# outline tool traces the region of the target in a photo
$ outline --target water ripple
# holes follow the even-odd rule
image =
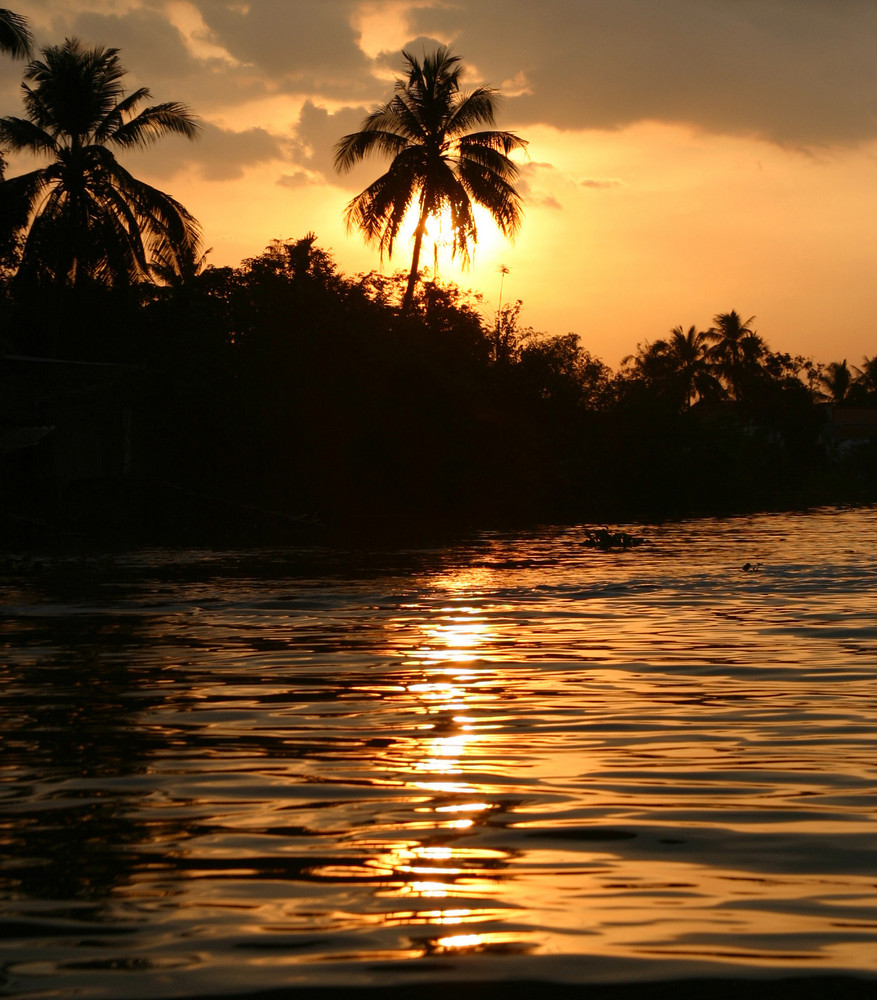
[[[877,579],[877,510],[867,508],[637,526],[649,543],[624,554],[588,549],[584,527],[549,527],[522,534],[486,533],[445,549],[347,553],[319,550],[240,552],[144,552],[79,559],[42,558],[8,567],[0,585],[4,599],[0,787],[0,955],[6,992],[61,991],[86,998],[193,995],[287,986],[402,982],[411,977],[543,979],[568,982],[769,970],[790,974],[818,970],[877,976],[877,628],[872,597]]]

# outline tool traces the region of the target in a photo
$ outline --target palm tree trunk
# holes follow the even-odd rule
[[[414,246],[411,269],[409,275],[406,289],[403,299],[401,310],[403,314],[409,311],[413,300],[413,296],[418,277],[419,265],[419,260],[423,238],[425,233],[428,214],[426,199],[422,197],[420,215],[415,234]]]

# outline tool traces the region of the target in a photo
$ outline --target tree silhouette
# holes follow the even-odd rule
[[[828,364],[824,372],[819,377],[818,382],[831,401],[835,403],[841,403],[845,401],[851,387],[853,377],[845,358],[841,363],[833,362]]]
[[[871,405],[877,398],[877,355],[872,358],[864,357],[861,368],[854,366],[855,376],[853,380],[853,387],[856,402]]]
[[[698,331],[693,324],[686,332],[680,324],[673,328],[666,343],[666,355],[678,376],[684,392],[686,408],[690,408],[694,399],[718,395],[721,389],[711,370],[709,359],[710,336],[706,331]]]
[[[350,170],[357,162],[374,153],[393,157],[389,169],[350,202],[346,211],[348,227],[360,227],[367,241],[391,258],[395,242],[410,207],[416,203],[418,215],[410,273],[402,306],[403,312],[410,307],[418,275],[420,252],[428,220],[449,211],[452,229],[452,257],[459,253],[466,264],[470,257],[469,245],[478,242],[472,202],[485,206],[505,236],[514,238],[522,221],[521,199],[514,185],[519,170],[510,158],[512,151],[526,148],[526,142],[512,133],[498,130],[470,131],[475,125],[493,126],[498,93],[490,87],[480,87],[468,94],[460,92],[461,60],[443,46],[421,60],[403,51],[408,68],[407,79],[396,81],[394,98],[365,117],[359,131],[343,137],[335,146],[335,168],[342,173]]]
[[[689,410],[695,398],[714,398],[722,395],[723,389],[712,369],[710,342],[712,338],[709,332],[700,331],[693,325],[686,331],[681,324],[672,329],[668,338],[638,346],[637,354],[625,357],[621,364],[631,367],[633,375],[657,394],[668,399],[676,410]]]
[[[740,400],[747,383],[757,371],[761,360],[767,351],[763,340],[751,326],[755,316],[743,321],[738,313],[733,311],[714,316],[714,326],[706,333],[712,344],[709,350],[709,357],[720,376],[724,378],[735,399]]]
[[[177,290],[193,282],[208,266],[207,259],[213,248],[208,248],[201,253],[201,246],[196,243],[187,243],[181,246],[167,247],[166,251],[155,255],[149,265],[150,274],[164,285]]]
[[[199,226],[185,208],[170,196],[133,177],[119,163],[110,147],[121,149],[145,147],[166,134],[178,134],[194,139],[198,128],[195,117],[184,105],[174,102],[150,106],[135,114],[136,107],[151,95],[144,87],[126,96],[121,83],[124,73],[115,48],[85,48],[76,38],[43,50],[43,58],[29,63],[22,86],[26,118],[8,117],[0,119],[0,140],[13,150],[50,158],[49,164],[2,182],[0,193],[7,205],[17,206],[18,228],[27,233],[19,274],[71,288],[85,278],[112,287],[149,279],[151,258],[192,257],[199,240]]]
[[[8,53],[14,58],[25,58],[30,56],[32,45],[32,37],[25,18],[5,8],[0,8],[0,51]]]

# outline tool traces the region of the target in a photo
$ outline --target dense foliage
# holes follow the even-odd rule
[[[561,518],[608,520],[860,498],[875,486],[875,445],[838,448],[826,431],[824,410],[838,383],[837,368],[769,351],[763,340],[739,368],[730,368],[722,330],[740,322],[736,314],[721,314],[704,336],[674,330],[669,338],[641,348],[617,373],[587,352],[576,335],[548,336],[520,327],[520,302],[489,323],[479,312],[477,301],[454,286],[425,282],[406,313],[399,308],[406,285],[406,274],[344,276],[311,234],[296,241],[277,241],[237,268],[196,267],[170,285],[142,285],[136,301],[110,288],[96,289],[86,318],[72,323],[63,356],[127,366],[136,427],[134,519],[154,534],[208,539],[223,533],[270,539],[326,527],[360,532],[412,526]],[[842,404],[877,405],[873,362],[850,373]],[[15,322],[5,330],[12,350],[29,354],[40,329]],[[6,301],[9,316],[38,315],[31,302]],[[698,344],[695,370],[680,340]]]
[[[350,532],[537,519],[611,520],[873,497],[877,491],[877,358],[826,364],[775,352],[736,310],[716,315],[709,330],[679,326],[653,343],[644,342],[616,373],[588,352],[574,333],[551,337],[521,326],[519,302],[486,319],[476,298],[436,281],[417,284],[417,251],[410,274],[344,276],[313,236],[273,243],[237,268],[205,266],[197,223],[173,198],[132,178],[111,153],[175,132],[192,137],[197,121],[177,102],[136,110],[149,92],[123,93],[117,52],[69,40],[28,64],[23,85],[26,118],[0,118],[2,145],[45,155],[48,165],[5,179],[0,158],[0,522],[6,532],[37,522],[57,531],[114,529],[157,540],[208,541],[223,537],[269,540],[336,529]],[[398,84],[395,98],[338,145],[342,168],[375,149],[395,155],[389,173],[351,203],[352,218],[389,250],[411,200],[419,198],[421,231],[428,211],[451,205],[460,252],[475,238],[468,199],[486,204],[510,234],[520,212],[509,153],[524,144],[510,133],[469,131],[474,124],[492,124],[493,91],[458,92],[459,61],[441,49]],[[24,57],[32,45],[26,21],[0,8],[0,50]]]

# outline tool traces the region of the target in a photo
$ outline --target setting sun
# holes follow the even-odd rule
[[[476,205],[473,210],[477,229],[477,238],[469,248],[470,261],[466,264],[461,254],[453,254],[454,229],[452,224],[450,209],[446,209],[437,217],[429,217],[424,238],[421,260],[423,266],[429,269],[431,276],[460,283],[464,288],[477,269],[479,274],[485,274],[491,266],[496,267],[511,244],[502,234],[486,209]],[[416,205],[409,209],[399,235],[398,246],[394,253],[393,263],[403,266],[410,261],[403,254],[412,247],[417,220]],[[495,288],[485,289],[491,296],[495,294]]]

